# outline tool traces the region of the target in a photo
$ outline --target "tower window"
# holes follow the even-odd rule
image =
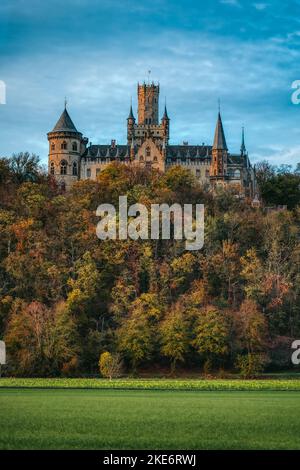
[[[91,176],[91,169],[89,168],[87,168],[86,172],[87,178],[90,178]]]
[[[54,151],[55,149],[55,145],[53,142],[51,145],[51,151]]]
[[[151,155],[151,151],[150,147],[147,147],[146,150],[146,157],[150,157]]]
[[[63,141],[61,145],[61,149],[64,150],[68,149],[67,148],[67,144],[66,141]]]
[[[73,162],[72,172],[73,176],[77,176],[78,175],[78,171],[77,162]]]
[[[67,162],[64,160],[62,160],[60,166],[60,171],[61,175],[66,175],[67,173]]]
[[[53,175],[55,174],[55,169],[54,162],[51,162],[50,167],[50,174]]]
[[[72,150],[75,151],[77,151],[77,147],[78,149],[77,144],[76,142],[73,142],[72,146]]]

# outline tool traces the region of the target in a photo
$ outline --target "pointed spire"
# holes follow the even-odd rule
[[[167,111],[166,98],[165,98],[164,113],[162,119],[162,121],[169,121],[169,119]]]
[[[55,126],[53,130],[53,132],[65,131],[78,132],[66,108],[66,101],[65,104],[65,108]]]
[[[241,152],[241,154],[243,157],[246,153],[245,141],[244,136],[244,125],[242,128],[242,137],[241,150],[240,148]]]
[[[169,121],[168,113],[167,112],[167,108],[165,104],[164,113],[162,119],[162,121]]]
[[[212,149],[223,150],[228,150],[227,147],[222,121],[220,112],[219,110],[218,115],[217,122],[215,130],[214,140]]]
[[[133,114],[132,105],[132,97],[131,99],[130,110],[129,115],[127,119],[127,120],[131,119],[135,121],[135,118]]]

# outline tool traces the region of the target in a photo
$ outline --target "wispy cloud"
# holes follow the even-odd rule
[[[98,1],[76,0],[69,18],[63,6],[59,19],[52,15],[50,23],[42,24],[38,7],[33,21],[37,28],[29,31],[27,20],[11,17],[10,21],[18,21],[19,26],[9,43],[10,51],[9,56],[2,55],[2,78],[7,82],[7,106],[0,106],[0,155],[27,149],[39,153],[46,161],[48,148],[46,134],[54,125],[62,110],[64,97],[68,97],[70,113],[77,127],[95,143],[109,142],[114,137],[120,142],[126,141],[126,121],[131,95],[136,113],[136,83],[146,78],[148,69],[152,69],[153,80],[160,81],[162,102],[166,94],[171,122],[171,141],[177,143],[187,139],[190,143],[212,142],[217,110],[217,99],[221,98],[226,137],[231,151],[238,151],[240,144],[241,125],[245,123],[247,147],[253,160],[267,158],[294,163],[298,161],[298,127],[300,107],[292,105],[290,99],[292,81],[300,78],[298,71],[300,56],[298,31],[300,26],[290,21],[288,31],[280,15],[280,21],[271,15],[259,15],[253,7],[246,17],[245,9],[231,9],[230,22],[235,27],[228,28],[228,19],[216,13],[218,9],[202,6],[200,16],[195,15],[199,4],[187,0],[183,10],[181,2],[175,2],[171,11],[169,1],[155,0],[155,5],[159,11],[154,19],[147,2],[124,1],[116,13],[110,2],[102,1],[100,9]],[[266,17],[263,29],[257,18]],[[145,10],[139,14],[138,5]],[[126,5],[132,7],[129,14]],[[62,26],[66,21],[68,17],[66,29]],[[76,20],[81,24],[78,30]],[[215,7],[221,4],[216,0]]]
[[[237,7],[241,7],[241,6],[238,0],[220,0],[220,3],[228,5],[236,6]]]
[[[265,10],[268,6],[268,4],[266,3],[254,3],[253,5],[255,9],[260,11]]]

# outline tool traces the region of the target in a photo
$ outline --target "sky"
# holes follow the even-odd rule
[[[267,159],[273,164],[295,164],[300,161],[300,105],[291,103],[292,83],[300,78],[300,1],[228,0],[71,0],[0,0],[0,80],[6,84],[6,104],[0,104],[0,156],[8,156],[21,151],[36,152],[46,164],[48,149],[47,134],[54,126],[63,110],[66,96],[68,110],[76,126],[93,144],[108,143],[113,139],[126,144],[126,124],[131,98],[135,115],[137,110],[137,83],[148,79],[148,69],[152,80],[160,83],[160,115],[166,99],[171,124],[170,143],[212,144],[219,100],[229,152],[238,152],[241,144],[241,127],[245,126],[246,145],[252,163]]]

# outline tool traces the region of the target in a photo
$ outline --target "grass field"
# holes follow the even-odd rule
[[[0,393],[0,449],[7,449],[300,449],[300,392],[262,391],[209,391],[150,391],[71,389],[33,389],[1,388]]]

